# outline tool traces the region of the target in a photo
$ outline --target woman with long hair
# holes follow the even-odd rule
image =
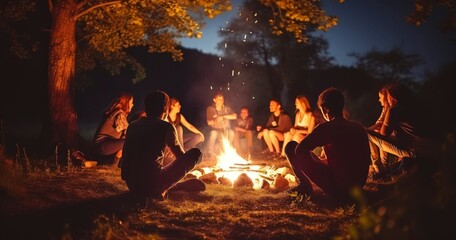
[[[374,163],[380,165],[388,162],[388,155],[392,155],[397,158],[396,169],[391,169],[386,166],[381,167],[377,166],[377,170],[375,178],[379,178],[390,177],[387,175],[394,174],[403,173],[409,170],[416,162],[417,155],[429,155],[433,146],[432,140],[426,136],[425,131],[419,123],[419,112],[416,112],[413,105],[416,104],[412,93],[408,86],[401,84],[392,84],[387,87],[386,96],[389,106],[382,125],[378,132],[367,128],[369,141],[379,149],[378,159],[373,159]]]
[[[381,114],[380,115],[376,122],[372,126],[368,127],[368,129],[376,132],[380,132],[381,129],[387,112],[390,107],[387,97],[388,89],[393,84],[386,84],[378,91],[378,95],[379,99],[378,100],[382,108]],[[369,143],[371,151],[372,166],[374,171],[377,175],[384,171],[384,167],[385,169],[388,164],[387,162],[380,162],[383,161],[387,161],[387,158],[380,159],[379,156],[379,149],[374,143],[370,141]]]
[[[174,125],[176,129],[178,134],[178,138],[185,151],[195,147],[198,143],[203,142],[205,138],[203,133],[199,130],[187,120],[181,112],[181,106],[179,100],[176,98],[170,98],[170,103],[169,112],[168,116],[166,120],[167,121]],[[183,126],[188,129],[192,133],[184,134]]]
[[[116,166],[119,162],[122,156],[122,149],[124,144],[126,131],[129,124],[127,118],[130,113],[133,106],[133,96],[128,93],[122,93],[117,96],[105,110],[103,114],[103,119],[96,132],[94,140],[97,153],[104,156],[114,155],[112,164]]]
[[[287,143],[291,141],[295,141],[299,143],[314,129],[315,125],[315,118],[314,116],[308,100],[304,95],[298,95],[295,100],[296,109],[294,126],[287,132],[285,134],[282,150],[282,156],[285,156],[285,148]]]

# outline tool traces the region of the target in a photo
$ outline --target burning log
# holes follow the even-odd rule
[[[241,172],[239,171],[246,172],[253,172],[265,174],[267,173],[267,171],[261,170],[245,169],[231,169],[231,166],[229,170],[218,169],[220,170],[214,170],[214,172]]]
[[[222,176],[223,177],[219,177],[218,180],[218,182],[223,185],[230,186],[233,184],[231,180],[227,178]]]
[[[274,179],[270,177],[260,174],[258,175],[265,180],[272,181],[274,181]]]
[[[288,174],[293,174],[293,172],[290,168],[286,167],[282,167],[277,169],[276,168],[275,173],[279,174],[283,176],[286,176]]]
[[[207,184],[216,184],[218,183],[217,178],[214,172],[213,172],[206,174],[202,175],[199,179],[200,180]]]
[[[248,187],[252,188],[254,184],[253,183],[252,179],[245,173],[242,173],[236,180],[233,185],[235,187]]]
[[[292,174],[288,174],[284,177],[287,181],[288,179],[288,182],[292,183],[296,183],[296,176]]]
[[[278,174],[275,178],[273,183],[272,186],[272,187],[276,189],[285,190],[289,188],[289,184],[288,180],[285,179],[282,175]]]
[[[195,170],[189,173],[197,177],[198,178],[202,176],[203,175],[203,171],[201,170]]]
[[[245,163],[234,163],[234,165],[239,166],[252,166],[265,167],[266,165],[267,164],[261,163],[257,164]]]
[[[228,167],[231,169],[246,170],[250,170],[250,167],[248,166],[245,167],[233,166]]]
[[[197,175],[196,177],[195,175],[191,173],[187,173],[184,177],[183,179],[185,180],[190,179],[197,179]]]
[[[264,179],[262,180],[261,189],[270,189],[270,185],[269,182]]]

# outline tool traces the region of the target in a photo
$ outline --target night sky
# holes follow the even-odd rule
[[[335,0],[323,0],[323,7],[328,13],[339,17],[339,24],[327,32],[317,32],[318,35],[322,35],[329,41],[329,54],[334,57],[337,65],[351,66],[355,59],[346,54],[353,52],[364,53],[374,48],[386,51],[394,47],[400,47],[407,53],[419,54],[425,62],[417,71],[417,78],[420,78],[419,74],[427,70],[435,71],[443,64],[456,60],[456,44],[452,43],[450,39],[456,39],[456,33],[444,33],[439,30],[439,25],[446,10],[436,9],[428,22],[419,27],[406,23],[404,19],[412,11],[414,6],[412,0],[348,0],[341,5]],[[203,37],[199,39],[182,39],[183,47],[195,48],[207,53],[222,54],[216,50],[216,46],[219,41],[217,31],[226,26],[228,21],[237,14],[243,0],[232,0],[233,10],[225,13],[207,21],[207,25],[203,30]]]

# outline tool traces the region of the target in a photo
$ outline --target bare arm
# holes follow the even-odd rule
[[[212,126],[217,123],[216,122],[216,121],[218,117],[217,113],[213,107],[208,107],[206,111],[206,118],[208,126]]]
[[[390,125],[391,117],[392,117],[391,114],[390,108],[385,115],[385,120],[384,120],[382,125],[380,131],[381,134],[386,136],[390,136],[390,133],[391,135],[393,129],[392,128]]]
[[[193,125],[187,121],[185,117],[181,114],[181,123],[188,129],[194,133],[202,135],[204,134],[200,131]]]
[[[228,114],[223,116],[223,118],[230,120],[234,120],[237,119],[237,114],[235,113],[231,113],[233,114]]]
[[[183,147],[181,145],[178,139],[178,137],[176,129],[170,124],[169,127],[169,129],[166,134],[166,144],[174,155],[178,158],[182,156],[184,153]]]

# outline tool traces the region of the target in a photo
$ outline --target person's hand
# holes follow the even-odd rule
[[[223,121],[224,120],[224,116],[218,116],[216,119],[216,123],[219,123]]]
[[[202,138],[202,142],[204,142],[205,138],[204,134],[203,133],[199,133],[199,136],[200,134]]]
[[[257,136],[257,137],[260,141],[263,136],[263,132],[260,132]]]

